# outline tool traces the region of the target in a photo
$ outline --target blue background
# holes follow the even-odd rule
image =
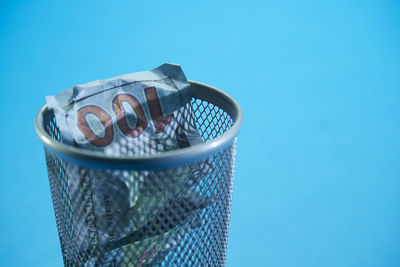
[[[228,266],[400,266],[400,209],[400,118],[400,59],[400,5],[398,1],[171,1],[29,1],[2,1],[0,5],[0,165],[0,266],[62,266],[62,260],[50,195],[42,146],[34,131],[34,118],[46,95],[53,95],[76,84],[132,72],[151,69],[165,62],[180,63],[189,79],[201,81],[223,89],[239,101],[244,111],[244,124],[238,140],[237,162],[227,260]]]

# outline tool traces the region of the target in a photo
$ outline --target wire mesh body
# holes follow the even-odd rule
[[[176,167],[159,169],[116,169],[87,167],[64,159],[45,147],[45,152],[52,197],[64,263],[65,266],[213,266],[225,266],[233,182],[236,138],[229,146],[195,162]],[[210,142],[230,129],[234,120],[223,108],[201,99],[193,98],[189,106],[181,110],[179,115],[194,120],[182,127],[195,127],[204,142]],[[43,122],[46,133],[57,142],[62,142],[58,127],[53,115],[49,110]],[[165,142],[150,142],[143,145],[143,153],[156,154],[167,150]],[[123,142],[120,146],[121,153],[129,155],[129,146]]]

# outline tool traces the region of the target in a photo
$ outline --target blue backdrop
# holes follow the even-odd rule
[[[62,266],[62,261],[41,143],[34,132],[34,119],[46,96],[55,94],[76,84],[132,72],[151,69],[165,62],[180,63],[189,79],[201,81],[223,89],[239,101],[244,111],[244,124],[238,140],[237,162],[227,260],[227,266],[399,266],[400,184],[400,77],[400,6],[398,1],[163,1],[32,1],[2,0],[0,4],[0,165],[0,266]]]

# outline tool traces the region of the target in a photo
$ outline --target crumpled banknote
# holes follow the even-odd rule
[[[66,172],[69,178],[69,189],[71,201],[73,230],[72,242],[88,266],[143,266],[160,262],[172,249],[177,247],[185,234],[198,225],[198,213],[213,203],[213,198],[203,196],[192,190],[200,180],[209,175],[213,168],[210,159],[187,166],[159,172],[142,170],[96,170],[67,163]],[[198,130],[191,104],[190,85],[179,65],[165,64],[153,70],[124,75],[113,78],[75,86],[55,96],[46,97],[48,108],[53,109],[63,143],[83,149],[95,151],[110,156],[133,156],[152,155],[166,151],[181,149],[203,142]],[[101,255],[93,253],[102,251]],[[160,224],[160,220],[168,223]]]
[[[145,145],[162,137],[164,140],[166,135],[171,135],[173,130],[179,125],[179,121],[174,117],[175,113],[191,101],[190,85],[179,65],[164,64],[154,70],[122,75],[115,78],[90,82],[86,84],[75,86],[55,96],[46,97],[47,106],[54,110],[55,115],[62,137],[63,142],[82,148],[115,152],[115,146],[125,141],[125,147],[135,154],[148,153]],[[166,127],[171,123],[173,127]]]

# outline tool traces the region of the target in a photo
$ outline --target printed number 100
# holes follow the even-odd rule
[[[114,137],[114,131],[111,116],[105,111],[99,107],[94,105],[86,105],[79,109],[77,115],[77,125],[80,130],[88,141],[95,146],[103,147],[109,145],[112,141]],[[123,134],[129,137],[138,137],[147,128],[148,124],[144,111],[139,102],[134,95],[126,93],[122,93],[115,96],[112,101],[112,108],[116,117],[117,125]],[[144,89],[151,117],[154,124],[156,133],[164,131],[167,124],[173,120],[174,118],[173,114],[163,116],[157,92],[155,87],[149,87]],[[100,136],[92,130],[87,120],[87,115],[93,115],[100,121],[104,128],[104,136]],[[128,124],[123,105],[124,102],[130,105],[136,114],[136,122],[135,127],[132,127]]]

